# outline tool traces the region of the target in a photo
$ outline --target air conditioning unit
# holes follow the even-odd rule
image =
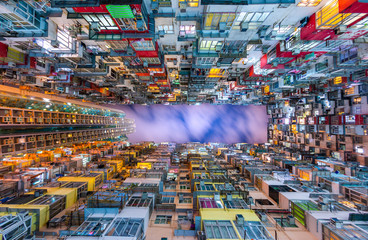
[[[249,28],[249,23],[247,22],[242,22],[240,27],[240,31],[242,32],[246,32]]]
[[[142,19],[137,19],[136,24],[136,28],[137,26],[138,31],[144,31],[145,30],[144,27],[144,23]]]
[[[341,229],[343,227],[343,223],[342,221],[337,219],[338,218],[331,218],[330,220],[330,224],[334,226],[338,229]]]
[[[219,32],[225,32],[226,28],[226,24],[228,24],[226,22],[223,22],[219,23]]]
[[[56,40],[51,40],[51,46],[55,48],[58,48],[59,46],[59,42]]]
[[[268,52],[268,46],[262,46],[262,53],[265,54]]]
[[[243,225],[244,223],[244,219],[243,215],[239,214],[237,214],[236,217],[236,221],[237,225]]]
[[[295,220],[294,216],[290,215],[289,215],[287,219],[288,223],[291,225],[295,225]]]
[[[300,21],[300,28],[301,28],[307,25],[309,18],[310,17],[306,17],[301,20]]]
[[[320,210],[323,211],[327,211],[328,209],[328,205],[322,202],[319,202],[318,205]]]
[[[217,191],[215,194],[214,192],[214,200],[216,201],[220,201],[220,195]]]
[[[263,222],[267,221],[267,217],[266,213],[260,212],[259,215],[260,220]]]
[[[128,47],[127,50],[127,54],[130,55],[134,55],[134,50],[130,47]]]
[[[159,37],[164,37],[165,33],[165,31],[164,30],[160,30],[158,31]]]
[[[216,46],[215,50],[216,52],[220,52],[222,50],[222,46],[218,46],[220,45]]]
[[[344,34],[347,30],[347,26],[343,25],[340,25],[339,27],[335,29],[335,33],[336,35],[340,35]]]
[[[152,10],[158,10],[159,8],[159,3],[157,1],[153,2],[152,0],[151,5]]]
[[[100,31],[100,27],[98,22],[92,22],[90,26],[92,31],[97,32],[99,32]]]
[[[179,8],[180,6],[180,12],[182,13],[186,13],[186,10],[188,6],[187,2],[182,2],[178,3],[180,4]]]
[[[267,29],[263,29],[258,32],[259,38],[264,38],[266,35]]]
[[[232,201],[232,194],[231,193],[227,193],[226,196],[226,200],[228,201]]]

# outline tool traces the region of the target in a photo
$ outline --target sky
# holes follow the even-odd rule
[[[178,143],[195,142],[200,142],[205,143],[209,142],[234,143],[263,143],[267,141],[267,123],[268,119],[265,106],[258,106],[250,105],[246,106],[234,105],[218,105],[202,104],[200,105],[123,105],[118,108],[125,112],[127,118],[135,119],[136,127],[136,132],[127,136],[130,142],[150,141],[159,142],[174,142]]]

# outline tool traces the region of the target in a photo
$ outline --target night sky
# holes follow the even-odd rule
[[[267,123],[268,119],[265,106],[217,105],[204,104],[200,105],[151,105],[147,106],[137,105],[125,105],[118,108],[126,112],[127,118],[135,119],[136,125],[136,133],[128,135],[130,142],[148,141],[185,143],[188,142],[200,142],[205,143],[210,142],[233,143],[243,142],[252,143],[263,143],[267,141]]]

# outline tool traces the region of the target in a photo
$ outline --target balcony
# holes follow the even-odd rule
[[[197,37],[196,34],[180,34],[178,37],[178,41],[196,41]]]

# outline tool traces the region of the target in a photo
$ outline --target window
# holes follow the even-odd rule
[[[173,197],[162,197],[161,202],[162,203],[174,203],[174,199],[176,198]]]
[[[207,239],[238,239],[238,237],[230,221],[214,221],[207,220],[203,221],[205,231]]]
[[[192,198],[190,197],[186,197],[184,198],[179,200],[179,204],[184,203],[192,203]]]
[[[199,198],[199,204],[200,208],[223,208],[222,203],[221,205],[221,201],[215,201],[214,199],[210,198]]]
[[[199,0],[179,0],[179,7],[184,8],[186,7],[184,6],[191,7],[198,7],[199,3]]]
[[[71,49],[72,47],[72,43],[73,41],[68,30],[64,28],[65,29],[58,29],[57,34],[57,40],[59,44],[59,49]]]
[[[119,29],[114,22],[109,14],[83,14],[84,19],[91,24],[92,23],[96,22],[98,23],[101,30],[119,30]]]
[[[267,230],[262,224],[261,222],[251,221],[245,221],[243,225],[241,225],[237,224],[236,226],[240,235],[241,235],[242,240],[244,237],[244,233],[246,233],[246,238],[249,239],[262,239],[264,240],[269,239],[273,239],[270,234]]]
[[[188,221],[189,220],[187,216],[185,215],[178,215],[178,221]]]
[[[225,27],[226,28],[222,30],[230,30],[233,23],[235,19],[235,13],[210,13],[206,15],[205,20],[205,25],[204,30],[220,30],[220,23],[226,23]]]
[[[161,25],[159,26],[158,27],[158,31],[164,31],[165,34],[174,34],[173,25]]]
[[[345,95],[351,95],[355,93],[355,88],[354,87],[350,87],[350,88],[345,89]]]
[[[207,191],[211,191],[215,190],[212,184],[197,184],[196,187],[197,185],[197,190]]]
[[[170,184],[172,185],[165,185],[165,189],[171,190],[175,190],[176,189],[176,185]]]
[[[278,34],[285,34],[292,30],[292,26],[286,25],[287,26],[282,26],[278,25],[274,27],[273,30],[274,31]]]
[[[353,100],[353,104],[361,104],[361,99],[362,101],[361,97],[357,97],[359,98],[354,98]]]
[[[223,43],[224,42],[218,41],[212,41],[202,40],[200,46],[200,51],[216,51],[216,50],[220,51],[222,47]]]
[[[166,58],[167,63],[168,62],[172,62],[177,61],[177,58]]]
[[[159,64],[161,63],[159,58],[140,58],[141,60],[147,62],[149,64]]]
[[[172,216],[170,215],[157,215],[154,223],[157,224],[171,224]]]
[[[233,29],[240,29],[240,24],[243,22],[248,22],[249,24],[249,29],[257,29],[259,25],[261,25],[266,19],[269,16],[270,12],[241,12],[237,17],[234,23],[234,25]]]
[[[105,42],[109,45],[105,45],[108,46],[110,48],[111,48],[115,51],[122,51],[127,50],[128,46],[128,41],[107,41]]]
[[[190,189],[190,186],[188,185],[180,185],[180,189],[183,190]]]
[[[132,47],[137,51],[154,51],[155,49],[154,45],[152,41],[140,40],[142,41],[136,41],[132,43]]]
[[[162,45],[163,49],[167,51],[176,51],[176,46],[174,45]]]
[[[197,57],[196,59],[196,63],[199,65],[213,65],[216,61],[217,63],[218,58],[214,57]]]
[[[180,30],[179,35],[183,37],[187,35],[195,35],[196,33],[196,26],[194,25],[189,25],[183,26],[184,25],[180,26]]]
[[[136,20],[133,18],[115,18],[115,19],[117,23],[121,29],[122,30],[138,30]],[[144,23],[144,27],[145,29],[145,25]]]

